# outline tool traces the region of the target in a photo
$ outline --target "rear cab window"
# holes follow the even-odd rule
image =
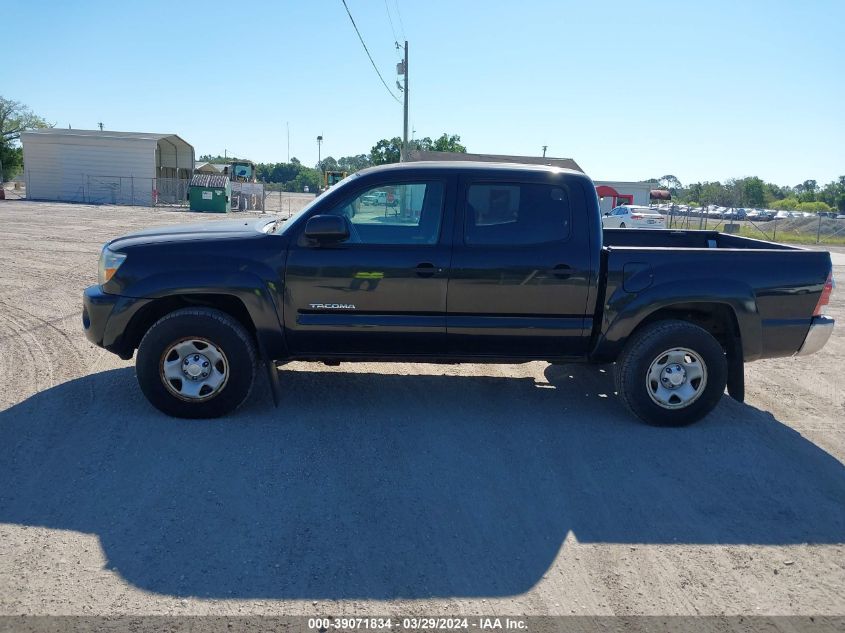
[[[568,240],[570,235],[572,216],[569,192],[565,186],[534,183],[475,183],[467,188],[464,234],[464,243],[470,246],[493,245],[529,245]]]

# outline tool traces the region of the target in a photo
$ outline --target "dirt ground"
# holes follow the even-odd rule
[[[264,380],[246,405],[228,420],[182,421],[164,417],[146,403],[135,382],[133,365],[91,345],[83,336],[80,313],[82,288],[96,282],[98,248],[109,238],[147,226],[197,221],[197,214],[147,209],[0,201],[0,614],[424,614],[650,614],[845,615],[845,382],[840,364],[845,356],[845,330],[840,324],[824,351],[814,356],[748,364],[746,404],[725,397],[713,414],[689,429],[654,429],[629,418],[615,395],[609,370],[591,367],[382,364],[291,364],[283,370],[284,401],[274,409]],[[828,312],[845,324],[845,289],[838,289]],[[845,281],[845,249],[835,255],[835,273]]]

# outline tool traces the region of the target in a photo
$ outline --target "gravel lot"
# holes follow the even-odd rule
[[[198,220],[195,214],[147,209],[0,201],[0,614],[683,614],[845,614],[845,383],[839,363],[845,356],[845,332],[841,324],[823,353],[806,358],[763,361],[748,366],[747,404],[725,399],[708,419],[688,429],[652,429],[629,418],[614,395],[610,373],[593,367],[379,364],[288,364],[283,372],[284,402],[275,410],[263,380],[249,403],[230,419],[207,422],[170,420],[149,407],[137,388],[133,366],[87,343],[81,328],[80,293],[95,280],[100,243],[132,229]],[[845,289],[838,289],[829,312],[845,324]],[[836,255],[838,279],[845,280],[845,253]]]

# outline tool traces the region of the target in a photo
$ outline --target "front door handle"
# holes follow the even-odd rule
[[[572,269],[569,265],[563,264],[557,264],[551,271],[554,276],[560,279],[566,279],[570,277],[573,273]]]
[[[415,274],[420,277],[432,277],[437,272],[441,272],[443,269],[436,268],[434,264],[426,262],[418,264],[415,270]]]

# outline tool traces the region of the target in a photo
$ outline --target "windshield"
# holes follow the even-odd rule
[[[358,177],[359,173],[353,173],[342,180],[321,194],[315,196],[315,198],[300,210],[290,216],[286,221],[281,217],[277,220],[277,224],[275,234],[284,234],[290,226],[294,225],[298,219],[311,210],[317,202],[322,200],[323,196],[330,192],[332,195],[346,187]]]

